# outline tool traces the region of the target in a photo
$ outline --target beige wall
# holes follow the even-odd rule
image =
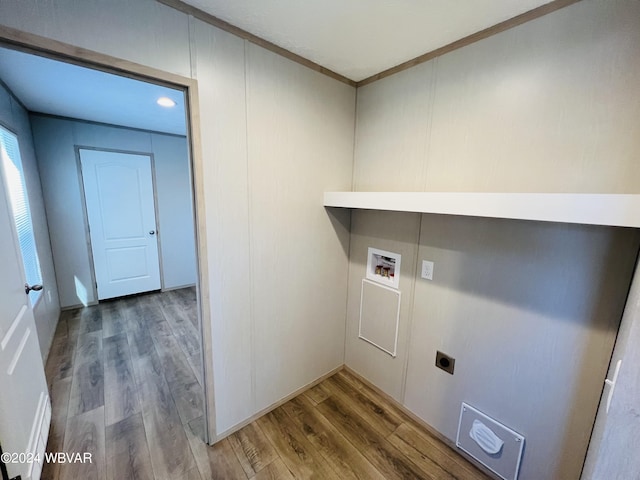
[[[321,205],[324,190],[345,190],[351,188],[355,89],[293,63],[152,0],[26,2],[21,0],[0,2],[0,20],[2,24],[184,76],[191,76],[198,81],[209,265],[213,354],[217,431],[224,433],[251,415],[344,363],[344,324],[346,299],[348,215],[327,213]]]
[[[238,422],[344,363],[343,353],[347,266],[348,212],[327,213],[321,204],[324,190],[350,188],[355,90],[196,20],[194,27],[197,48],[194,63],[199,80],[208,224],[213,327],[213,347],[219,432],[225,432]]]
[[[363,211],[352,212],[350,252],[350,262],[347,313],[346,365],[360,373],[402,404],[404,397],[404,389],[408,352],[407,345],[409,340],[416,269],[416,260],[420,230],[420,214],[392,212]],[[387,354],[358,338],[362,281],[366,274],[368,247],[376,248],[401,254],[401,268],[398,288],[402,293],[398,326],[397,358],[392,358]]]
[[[349,227],[349,213],[321,209],[322,191],[351,189],[351,161],[355,158],[353,182],[357,190],[592,192],[638,192],[638,128],[640,69],[637,60],[639,2],[627,0],[586,0],[550,15],[370,85],[358,92],[356,150],[352,150],[355,90],[150,0],[29,2],[10,0],[0,3],[0,23],[199,80],[211,304],[218,432],[225,432],[255,412],[342,363]],[[457,328],[466,317],[456,304],[506,326],[511,318],[536,319],[553,331],[534,330],[544,351],[559,355],[567,349],[577,355],[572,373],[585,371],[587,353],[605,358],[621,309],[618,287],[629,279],[631,258],[637,249],[638,237],[632,231],[466,219],[438,220],[428,216],[359,212],[353,216],[346,350],[346,362],[450,436],[452,411],[439,413],[424,383],[430,376],[442,393],[454,390],[456,402],[469,390],[478,399],[479,407],[518,428],[522,413],[496,399],[483,399],[479,385],[458,381],[461,372],[443,381],[423,360],[441,338],[443,348],[460,353],[462,372],[483,351],[467,351],[446,328]],[[402,302],[398,357],[392,362],[354,340],[354,295],[358,295],[366,245],[403,252]],[[531,306],[518,289],[482,295],[488,269],[503,283],[544,290],[549,277],[565,299],[548,308],[536,297]],[[561,463],[556,450],[536,468],[527,458],[522,479],[565,471],[574,474],[581,459]],[[420,255],[439,254],[432,285],[415,278]],[[581,310],[581,300],[593,297],[594,303],[612,307],[605,319],[595,319],[596,306]],[[584,442],[584,418],[568,416],[565,425],[569,431],[579,425],[578,437]],[[459,231],[482,232],[477,242],[459,244]],[[438,286],[439,272],[455,272],[456,282]],[[542,416],[557,397],[549,396],[534,406]],[[480,345],[487,349],[495,340],[480,333]],[[578,411],[588,411],[594,399],[592,391]],[[562,401],[581,392],[576,388],[559,394]],[[527,455],[535,457],[549,450],[531,447]],[[598,290],[603,280],[612,278],[611,289]],[[549,444],[565,445],[562,431]],[[429,322],[437,320],[440,330],[429,328]],[[508,328],[499,331],[508,338],[514,333]],[[541,442],[539,433],[533,433],[534,446]],[[549,345],[558,330],[560,342]],[[563,252],[573,261],[564,265]],[[605,329],[590,328],[604,321]],[[537,271],[538,261],[548,269]]]
[[[640,241],[635,230],[460,217],[359,211],[352,214],[346,364],[376,384],[446,436],[454,441],[461,401],[466,401],[525,435],[527,443],[520,480],[579,478]],[[354,179],[355,191],[576,192],[638,193],[640,138],[640,62],[636,61],[640,38],[640,3],[631,1],[585,1],[369,85],[358,90]],[[364,276],[367,246],[403,253],[400,286],[402,296],[396,359],[357,338],[361,281]],[[434,367],[436,349],[456,357],[456,372],[453,377]],[[434,281],[421,280],[419,271],[422,259],[435,261]]]
[[[105,2],[98,0],[83,1],[67,0],[3,0],[0,4],[0,21],[3,25],[56,40],[187,77],[191,76],[189,17],[175,10],[159,4],[154,0],[116,0]]]
[[[637,159],[640,148],[640,94],[640,63],[638,59],[640,3],[632,0],[584,0],[553,13],[359,89],[355,160],[355,189],[363,191],[428,191],[640,193],[640,163]]]
[[[32,219],[36,244],[39,258],[44,288],[44,292],[34,309],[34,314],[40,348],[43,360],[47,358],[52,342],[60,311],[59,299],[48,228],[39,172],[37,165],[28,113],[4,87],[0,83],[0,123],[17,135],[24,172]]]
[[[467,402],[526,436],[526,453],[520,479],[578,478],[583,462],[640,241],[640,231],[627,229],[435,215],[358,211],[352,214],[346,364],[395,398],[448,438],[455,441],[461,402]],[[368,246],[403,254],[399,288],[402,294],[396,358],[358,338],[361,282],[365,272]],[[457,359],[453,377],[434,367],[437,349]],[[422,259],[435,262],[433,281],[419,278]]]

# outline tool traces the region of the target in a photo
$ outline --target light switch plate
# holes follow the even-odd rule
[[[433,278],[434,262],[425,260],[422,261],[422,265],[421,278],[429,280],[433,280]]]

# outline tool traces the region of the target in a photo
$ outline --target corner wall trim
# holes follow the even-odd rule
[[[357,88],[364,86],[430,60],[437,57],[531,21],[575,3],[582,0],[555,0],[467,36],[378,73],[357,82],[262,38],[180,0],[155,0],[160,3],[214,26],[309,68],[344,83]]]
[[[198,19],[213,26],[239,37],[295,62],[353,87],[357,87],[357,82],[335,72],[275,44],[231,24],[200,9],[187,4],[180,0],[156,0],[160,3]]]
[[[358,88],[369,84],[420,64],[458,49],[518,26],[541,17],[578,2],[582,0],[555,0],[487,28],[462,38],[449,44],[419,56],[357,82]]]

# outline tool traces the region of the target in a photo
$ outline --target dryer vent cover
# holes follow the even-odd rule
[[[518,475],[521,460],[523,451],[525,438],[513,430],[484,414],[466,403],[462,404],[456,442],[457,447],[463,450],[505,480],[516,480]]]

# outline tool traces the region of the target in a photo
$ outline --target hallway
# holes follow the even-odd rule
[[[195,287],[114,300],[87,308],[62,312],[46,367],[46,374],[52,400],[52,422],[47,452],[91,452],[93,461],[89,463],[45,465],[42,479],[139,478],[199,478],[195,461],[189,445],[189,438],[193,436],[189,424],[199,426],[203,420],[203,393]]]

